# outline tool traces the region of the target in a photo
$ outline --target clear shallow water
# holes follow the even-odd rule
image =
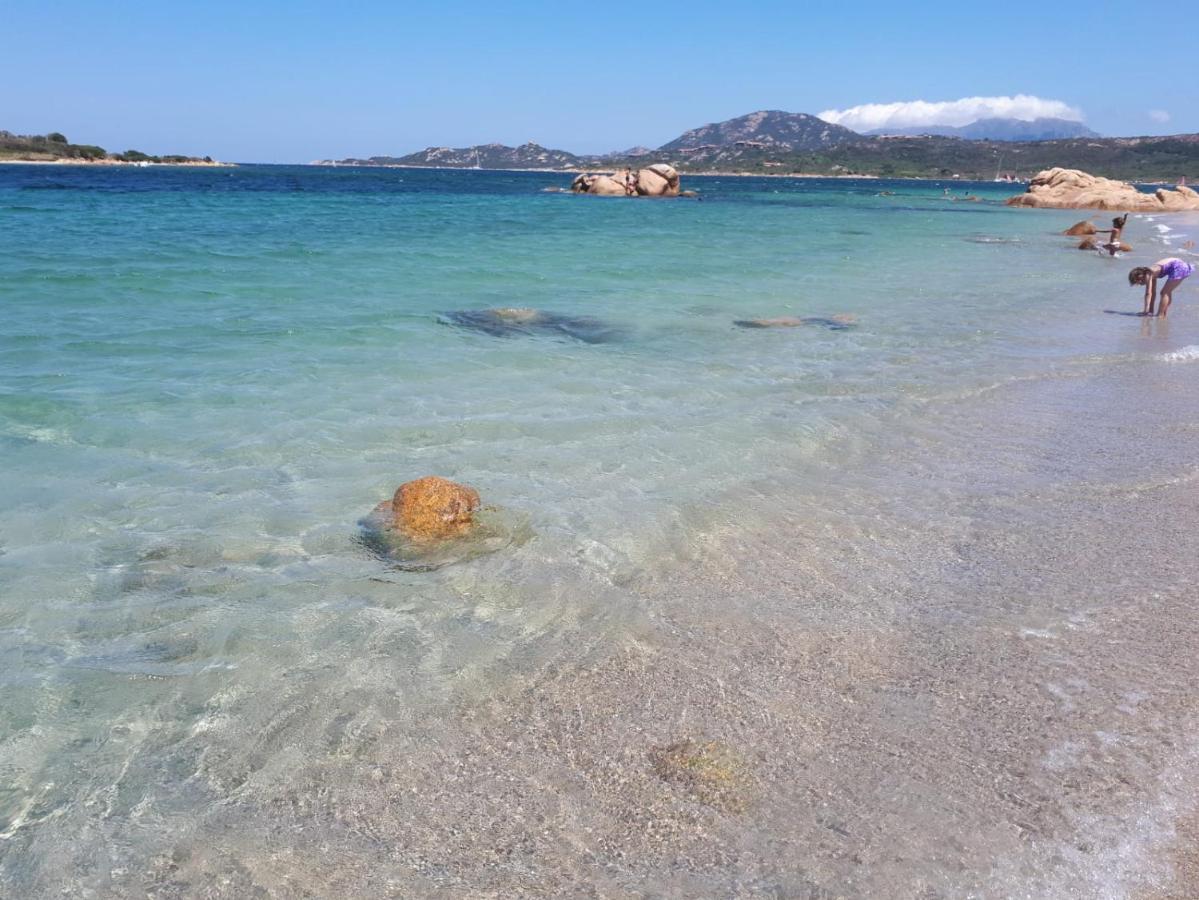
[[[1199,341],[1185,292],[1168,324],[1125,318],[1140,302],[1123,278],[1129,266],[1180,250],[1193,220],[1132,221],[1130,260],[1077,252],[1057,233],[1081,216],[944,200],[939,184],[696,178],[704,202],[613,202],[540,191],[570,181],[559,175],[245,167],[226,171],[52,169],[0,166],[0,443],[5,473],[0,490],[0,785],[3,874],[14,887],[46,891],[60,883],[117,892],[124,872],[172,845],[205,844],[206,810],[234,797],[228,819],[251,822],[279,788],[317,760],[353,759],[383,741],[438,746],[425,722],[507,689],[547,665],[569,665],[653,630],[653,596],[738,528],[750,533],[800,496],[828,513],[852,497],[859,522],[904,499],[914,505],[893,526],[908,566],[922,564],[902,538],[955,521],[939,502],[908,493],[914,474],[883,481],[868,465],[897,433],[949,457],[967,441],[940,409],[980,410],[997,389],[1138,367],[1187,366]],[[357,520],[402,481],[433,472],[476,485],[512,543],[504,550],[427,573],[398,571],[362,547]],[[598,343],[555,334],[502,337],[454,324],[454,311],[526,306],[607,325]],[[856,328],[741,329],[737,318],[855,314]],[[1011,475],[1021,487],[1058,485],[1063,473],[1029,466]],[[830,519],[820,554],[845,546],[846,532]],[[817,504],[810,495],[833,470],[842,482]],[[77,846],[66,874],[49,870],[71,840]],[[970,186],[997,201],[1011,188]]]

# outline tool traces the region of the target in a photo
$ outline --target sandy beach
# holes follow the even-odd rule
[[[918,442],[888,442],[850,454],[877,471],[878,494],[863,494],[859,478],[839,491],[836,471],[818,495],[792,497],[786,513],[751,530],[730,521],[710,521],[689,578],[637,586],[648,600],[642,614],[616,611],[628,636],[614,647],[569,629],[516,684],[485,699],[464,686],[453,714],[418,720],[399,742],[371,729],[318,767],[302,764],[291,784],[266,802],[272,818],[252,816],[235,843],[198,848],[168,869],[182,883],[209,883],[235,861],[252,884],[330,892],[468,893],[473,896],[607,896],[1184,897],[1199,889],[1185,836],[1194,816],[1193,733],[1199,712],[1190,688],[1199,672],[1189,588],[1199,571],[1181,539],[1199,520],[1194,488],[1199,473],[1185,452],[1199,418],[1195,376],[1185,370],[1143,404],[1129,389],[1132,372],[1036,383],[1000,391],[982,407],[940,409],[927,426],[954,429],[965,439],[953,454],[939,459]],[[722,742],[736,760],[731,798],[705,799],[701,784],[664,780],[654,766],[654,751],[684,740]],[[902,521],[929,502],[948,513],[941,526],[914,534]],[[304,841],[302,822],[315,816],[339,823],[317,846]],[[1009,443],[994,438],[1005,417],[1042,423]],[[1049,449],[1070,451],[1069,480],[1054,488],[1044,480],[1060,458]],[[382,882],[374,847],[392,847]]]
[[[234,167],[238,164],[229,162],[196,160],[184,162],[148,162],[144,164],[132,161],[107,159],[45,159],[41,160],[0,158],[0,164],[32,166],[137,167],[145,168],[167,166],[182,167],[217,168]]]

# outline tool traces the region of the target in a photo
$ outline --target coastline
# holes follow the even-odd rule
[[[199,160],[180,162],[154,162],[150,161],[140,162],[121,160],[99,159],[95,160],[75,159],[50,159],[40,160],[0,158],[0,164],[42,166],[52,166],[69,165],[91,167],[130,167],[141,168],[164,167],[189,167],[216,168],[237,167],[238,164],[218,161],[207,162],[203,160]]]
[[[428,166],[393,164],[381,165],[360,165],[324,162],[310,162],[302,165],[319,168],[350,168],[449,171],[502,172],[510,173],[529,172],[535,173],[568,175],[610,173],[616,170],[611,167],[599,167],[568,169],[530,168],[478,168],[459,166]],[[762,173],[726,171],[711,171],[695,172],[679,170],[679,176],[785,178],[863,180],[880,180],[882,176],[872,175],[825,175],[814,173]],[[895,180],[934,181],[944,181],[950,179],[930,179],[912,178]],[[954,179],[965,183],[967,179]]]

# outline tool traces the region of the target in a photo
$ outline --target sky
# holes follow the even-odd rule
[[[960,124],[964,109],[1064,110],[1105,136],[1199,132],[1193,25],[1186,46],[1166,36],[1186,5],[1093,3],[1082,13],[1030,2],[897,4],[871,2],[805,4],[764,0],[740,8],[734,4],[458,2],[251,0],[172,4],[103,0],[0,0],[0,129],[22,134],[60,131],[76,142],[156,153],[180,152],[242,162],[307,162],[314,159],[406,154],[430,146],[533,142],[579,154],[659,146],[691,128],[763,109],[828,114],[857,129],[883,116],[889,124]],[[1036,101],[1004,106],[1004,98]]]

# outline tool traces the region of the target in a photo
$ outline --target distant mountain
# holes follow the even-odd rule
[[[608,171],[655,162],[668,162],[684,173],[719,172],[782,174],[982,179],[991,180],[999,169],[1026,177],[1053,166],[1076,168],[1121,180],[1173,181],[1182,176],[1199,182],[1199,135],[1102,138],[1077,123],[1056,121],[1016,122],[1015,126],[1036,136],[1035,140],[1011,140],[1012,131],[1003,131],[1014,120],[983,120],[956,132],[1006,134],[1005,138],[985,139],[922,134],[914,136],[864,136],[809,115],[767,111],[693,129],[654,152],[638,146],[622,153],[601,156],[572,154],[531,143],[516,148],[495,144],[464,148],[433,147],[407,156],[322,161],[326,164],[543,170],[573,172],[588,170]],[[1048,138],[1061,125],[1083,133],[1069,138]]]
[[[659,148],[661,152],[693,153],[705,149],[743,144],[753,144],[768,148],[797,151],[811,151],[824,149],[860,139],[860,135],[844,127],[826,122],[812,115],[771,110],[754,112],[740,117],[690,130]]]
[[[401,157],[376,156],[365,159],[321,160],[317,164],[470,168],[499,169],[534,169],[573,170],[579,167],[581,158],[565,151],[548,149],[532,142],[516,147],[496,143],[464,148],[433,147]]]
[[[639,145],[622,151],[616,151],[599,156],[594,158],[601,160],[617,159],[620,160],[634,158],[646,157],[652,155],[654,152],[652,148]]]
[[[877,129],[866,133],[872,136],[916,136],[931,135],[947,137],[956,137],[967,140],[984,140],[1014,142],[1028,142],[1098,137],[1098,134],[1079,122],[1055,118],[1040,118],[1030,121],[1008,118],[990,118],[978,120],[965,126],[931,126],[891,129]]]

